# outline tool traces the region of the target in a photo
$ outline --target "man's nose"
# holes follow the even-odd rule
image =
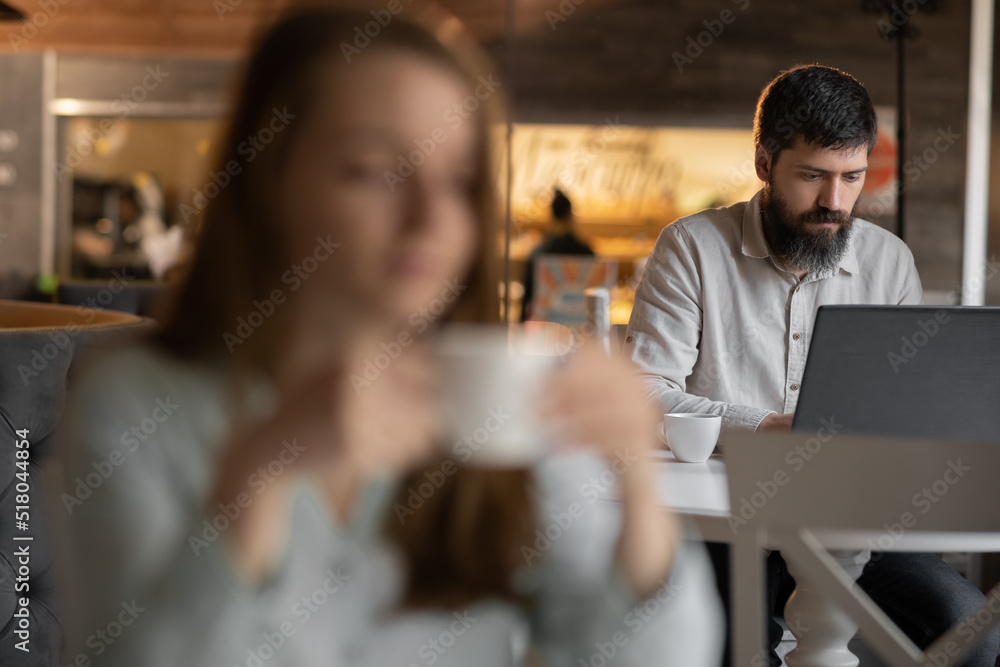
[[[825,180],[819,196],[818,203],[820,207],[835,211],[841,209],[841,186],[838,178],[831,178]]]

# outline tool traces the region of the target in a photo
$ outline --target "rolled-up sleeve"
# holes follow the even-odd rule
[[[724,427],[755,430],[761,421],[773,411],[714,400],[687,392],[686,382],[698,360],[702,325],[703,294],[700,263],[695,246],[683,226],[674,224],[664,229],[648,262],[636,291],[635,300],[628,328],[624,350],[643,371],[642,377],[648,389],[649,399],[657,401],[664,413],[686,412],[722,415]]]

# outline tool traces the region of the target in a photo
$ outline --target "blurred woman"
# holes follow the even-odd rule
[[[488,134],[497,77],[468,45],[384,11],[315,9],[290,15],[270,31],[251,58],[216,170],[230,175],[206,207],[198,250],[168,321],[155,338],[97,361],[78,382],[68,411],[63,504],[68,513],[71,625],[66,664],[81,658],[108,665],[511,665],[531,656],[551,665],[603,664],[612,658],[622,664],[714,665],[720,650],[721,617],[704,557],[674,516],[656,505],[656,481],[648,461],[657,426],[629,366],[583,350],[549,385],[543,412],[565,426],[559,440],[570,451],[528,470],[478,471],[454,466],[440,442],[434,361],[424,344],[442,321],[497,321],[494,213]],[[434,479],[435,492],[409,514],[394,512],[416,483]],[[77,483],[106,460],[114,467],[90,493],[76,493]],[[612,503],[604,474],[611,470],[620,503]]]

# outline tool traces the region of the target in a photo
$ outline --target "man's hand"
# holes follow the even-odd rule
[[[764,418],[757,427],[756,431],[790,431],[791,429],[794,413],[784,413],[786,414],[771,413]]]

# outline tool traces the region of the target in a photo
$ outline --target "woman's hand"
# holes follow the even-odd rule
[[[372,380],[369,360],[385,355],[374,345],[356,352],[348,377],[350,385],[341,392],[343,398],[337,407],[339,433],[337,440],[342,444],[344,456],[351,467],[355,467],[366,476],[383,473],[395,474],[414,466],[432,455],[442,431],[437,401],[438,384],[437,367],[429,350],[418,344],[406,349]]]
[[[651,452],[660,446],[656,435],[659,416],[654,408],[647,404],[646,394],[637,376],[638,369],[628,361],[617,357],[608,358],[598,345],[587,344],[574,354],[567,366],[551,377],[545,394],[548,398],[542,408],[543,417],[555,420],[558,425],[561,439],[574,445],[586,444],[597,448],[610,463],[623,460],[634,462],[648,459]]]
[[[646,597],[662,586],[669,575],[677,545],[682,538],[679,522],[671,511],[659,505],[657,486],[658,481],[651,454],[660,446],[656,435],[659,413],[649,402],[634,365],[618,357],[608,358],[598,346],[587,344],[570,359],[568,366],[550,380],[546,393],[548,397],[542,409],[543,417],[559,424],[560,439],[569,446],[594,446],[608,462],[617,477],[624,514],[624,520],[618,544],[618,558],[636,594]]]
[[[433,451],[439,429],[433,402],[436,379],[428,352],[414,344],[380,370],[374,363],[377,346],[356,349],[346,361],[320,367],[312,376],[281,389],[277,408],[271,416],[233,435],[224,448],[213,490],[209,496],[208,511],[212,516],[219,505],[232,504],[243,493],[251,500],[227,531],[227,540],[240,570],[251,579],[260,579],[273,567],[286,541],[288,503],[293,482],[306,479],[319,485],[337,515],[349,514],[353,499],[363,480],[374,475],[399,471],[415,465]],[[272,473],[258,477],[267,483],[249,486],[250,478],[261,469]]]

